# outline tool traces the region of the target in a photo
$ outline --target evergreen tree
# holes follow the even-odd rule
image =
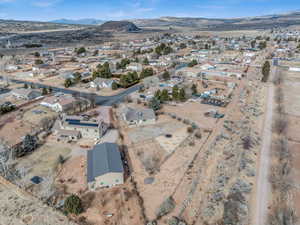
[[[144,58],[143,63],[145,65],[149,65],[149,63],[148,58]]]
[[[160,97],[161,102],[164,102],[169,101],[169,96],[168,91],[169,90],[165,89],[161,92]]]
[[[179,89],[177,85],[175,85],[172,90],[172,97],[174,101],[177,101],[179,97]]]
[[[149,101],[148,106],[148,107],[154,110],[155,111],[159,110],[161,108],[160,101],[156,98],[154,97]]]
[[[47,95],[48,94],[48,90],[44,87],[42,90],[42,95]]]
[[[193,95],[197,94],[197,85],[195,84],[193,84],[191,88],[192,92]]]
[[[64,85],[66,88],[70,87],[73,83],[71,79],[69,78],[67,78],[64,83]]]
[[[112,90],[117,90],[118,88],[118,84],[115,82],[113,82],[112,85]]]
[[[263,78],[262,76],[262,82],[267,82],[269,77],[270,71],[270,65],[269,61],[266,61],[263,66],[262,69]]]
[[[179,92],[179,94],[178,99],[183,102],[184,101],[186,100],[185,91],[182,87]]]
[[[167,70],[163,72],[165,73],[162,74],[162,76],[165,81],[170,79],[170,74]]]

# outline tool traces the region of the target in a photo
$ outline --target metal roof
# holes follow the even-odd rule
[[[102,143],[104,144],[99,144],[95,145],[93,149],[88,151],[87,160],[87,181],[90,182],[94,181],[96,177],[109,173],[123,173],[124,171],[120,153],[118,147],[118,145],[114,143]]]

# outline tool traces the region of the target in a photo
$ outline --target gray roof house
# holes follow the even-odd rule
[[[18,89],[14,89],[11,93],[14,97],[22,99],[31,100],[36,98],[42,96],[42,93],[39,91],[33,89],[29,89],[22,88]]]
[[[156,120],[155,112],[151,109],[135,109],[128,107],[126,107],[123,111],[123,118],[127,123],[130,126],[134,126],[147,125],[154,124]]]
[[[95,145],[93,149],[88,151],[87,160],[87,182],[90,190],[94,190],[97,188],[106,187],[110,187],[124,183],[124,170],[120,152],[117,144],[113,143],[103,143]]]

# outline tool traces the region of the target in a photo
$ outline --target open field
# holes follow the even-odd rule
[[[290,203],[296,212],[297,215],[300,215],[300,191],[299,189],[300,185],[299,181],[300,177],[300,166],[299,168],[300,156],[299,152],[300,146],[300,112],[299,114],[300,106],[300,72],[283,71],[282,73],[284,77],[284,84],[283,88],[284,98],[284,103],[288,121],[288,127],[287,132],[288,144],[291,154],[292,167],[291,172],[291,177],[294,188],[292,190],[292,196],[293,194],[292,200]],[[284,65],[295,66],[299,66],[300,63],[298,62],[292,64],[288,62],[284,62]]]

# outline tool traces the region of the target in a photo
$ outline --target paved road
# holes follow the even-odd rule
[[[267,109],[264,124],[263,135],[263,139],[262,146],[260,154],[260,159],[258,173],[257,182],[256,203],[255,208],[254,225],[267,225],[268,208],[270,188],[269,178],[270,164],[271,151],[272,131],[273,106],[274,94],[274,87],[271,81],[268,88]],[[270,80],[275,76],[273,76],[276,72],[276,67],[273,67],[271,77],[270,75]]]
[[[95,104],[100,105],[110,106],[116,103],[119,103],[123,101],[125,97],[134,92],[138,90],[141,86],[141,84],[138,84],[134,86],[129,88],[122,92],[116,95],[112,96],[101,96],[94,93],[82,92],[69,89],[52,86],[39,83],[27,81],[16,79],[8,79],[12,82],[21,84],[25,84],[25,83],[29,85],[34,84],[35,87],[42,88],[52,88],[53,92],[61,92],[67,94],[78,95],[76,96],[87,98],[91,98],[95,99]],[[4,78],[1,75],[0,78]]]

